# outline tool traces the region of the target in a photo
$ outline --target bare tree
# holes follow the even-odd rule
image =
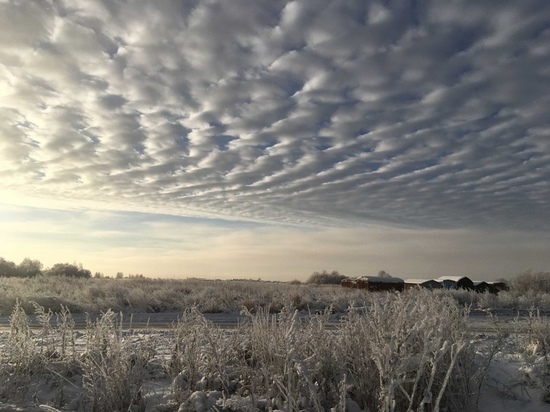
[[[18,265],[19,276],[26,277],[33,277],[38,275],[42,273],[43,264],[38,260],[34,260],[27,257]]]

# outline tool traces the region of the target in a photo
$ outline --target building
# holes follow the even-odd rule
[[[364,276],[357,278],[357,289],[365,289],[369,291],[400,291],[400,292],[404,290],[404,280],[400,278],[393,277],[377,276]]]
[[[490,286],[488,282],[482,281],[474,281],[473,283],[475,292],[480,293],[490,292]]]
[[[356,279],[348,278],[344,278],[340,283],[342,287],[351,288],[357,288],[357,281]]]
[[[404,289],[407,290],[415,288],[422,288],[431,290],[436,289],[440,289],[444,286],[439,282],[433,279],[404,279]]]
[[[467,277],[463,276],[464,277],[458,276],[443,276],[436,279],[438,281],[442,283],[444,289],[459,289],[474,290],[474,282]]]

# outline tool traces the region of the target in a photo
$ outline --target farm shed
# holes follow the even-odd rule
[[[404,291],[404,280],[400,278],[393,277],[371,276],[364,276],[357,278],[357,289],[365,289],[369,291]]]
[[[443,276],[435,279],[443,284],[443,288],[450,289],[462,289],[473,290],[474,286],[473,282],[468,277],[452,276]]]
[[[456,281],[449,279],[439,279],[435,280],[437,281],[441,284],[443,289],[457,289],[457,285]]]
[[[435,280],[431,279],[404,279],[404,286],[405,290],[416,288],[423,288],[431,290],[436,289],[440,289],[443,287],[441,283]]]
[[[348,278],[344,278],[340,283],[342,287],[351,288],[357,288],[357,281],[356,279]]]
[[[480,293],[482,293],[490,291],[490,286],[487,282],[483,281],[474,281],[473,283],[475,292]]]

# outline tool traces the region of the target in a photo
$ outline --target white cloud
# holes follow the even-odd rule
[[[529,230],[549,225],[548,108],[548,3],[541,1],[526,3],[481,1],[466,9],[454,3],[383,5],[378,2],[270,2],[242,1],[105,3],[91,0],[83,2],[12,2],[0,4],[0,121],[0,190],[70,202],[98,202],[108,209],[138,209],[181,214],[219,214],[236,218],[300,224],[358,225],[374,222],[425,227],[506,226]]]

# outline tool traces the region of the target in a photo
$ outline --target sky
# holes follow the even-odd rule
[[[26,257],[39,260],[47,267],[59,262],[77,262],[93,272],[139,274],[154,277],[260,278],[267,280],[304,280],[315,271],[336,270],[347,276],[373,275],[382,270],[405,279],[462,275],[481,280],[507,278],[527,270],[550,272],[550,3],[546,0],[383,1],[265,0],[130,0],[124,1],[0,0],[0,256],[18,263]]]

